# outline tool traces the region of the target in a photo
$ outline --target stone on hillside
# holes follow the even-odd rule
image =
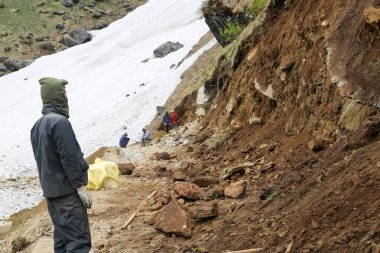
[[[186,177],[186,175],[181,171],[177,171],[179,170],[175,171],[174,171],[171,177],[173,180],[174,181],[185,181]]]
[[[67,7],[72,7],[74,4],[73,0],[64,0],[63,3],[64,6]]]
[[[0,62],[3,62],[9,58],[5,56],[0,56]]]
[[[1,2],[0,3],[0,9],[5,8],[5,4]]]
[[[200,176],[193,180],[193,183],[201,187],[207,187],[214,184],[219,184],[219,180],[214,178],[210,176]]]
[[[224,195],[227,197],[236,198],[241,197],[246,191],[246,182],[244,181],[240,181],[232,183],[230,185],[226,187],[224,191]]]
[[[96,25],[94,29],[96,30],[100,30],[107,27],[109,25],[107,23],[103,21],[99,21]]]
[[[183,205],[182,205],[176,201],[173,201],[156,213],[150,221],[150,225],[151,224],[158,230],[160,230],[166,233],[170,233],[186,237],[190,237],[192,234],[192,229],[193,225],[190,216],[186,211]]]
[[[61,43],[68,47],[72,47],[80,44],[79,42],[73,39],[70,35],[67,34],[66,33],[60,41],[60,43]]]
[[[37,46],[40,46],[38,47],[46,51],[52,52],[55,51],[54,45],[52,45],[52,44],[48,42],[43,42],[45,43],[41,43]]]
[[[0,66],[0,72],[6,72],[7,68],[4,66]]]
[[[102,18],[104,14],[100,12],[95,12],[92,16],[92,18],[97,19],[101,18],[101,16]]]
[[[222,171],[220,175],[221,179],[229,179],[233,176],[238,173],[242,175],[245,174],[245,170],[248,168],[252,168],[257,164],[255,163],[248,162],[236,166],[230,167],[227,168]]]
[[[187,182],[177,182],[174,187],[174,191],[179,195],[187,199],[194,200],[200,200],[204,198],[205,194],[204,190],[195,184]]]
[[[78,28],[71,32],[70,34],[73,39],[77,41],[81,44],[87,42],[91,40],[91,34],[87,32],[84,28],[80,27],[82,28]]]
[[[54,11],[53,14],[56,15],[60,15],[61,16],[65,14],[65,11],[64,10],[60,10],[58,11]]]
[[[118,163],[117,165],[119,170],[122,175],[131,175],[133,172],[135,168],[135,165],[132,163]]]
[[[16,71],[25,67],[29,65],[34,61],[32,60],[11,60],[7,59],[4,63],[4,64],[8,70],[12,71]]]
[[[180,43],[178,42],[174,43],[169,41],[156,48],[153,52],[155,56],[160,58],[164,57],[169,54],[173,52],[178,50],[184,46]]]
[[[327,146],[327,142],[324,140],[319,139],[315,139],[310,141],[309,140],[308,145],[309,149],[314,152],[319,152],[325,150]]]
[[[60,23],[56,24],[55,28],[56,26],[56,29],[63,30],[64,28],[64,24],[63,23]]]
[[[2,73],[0,73],[0,77],[4,76],[4,74]]]
[[[40,37],[36,37],[35,39],[37,42],[41,42],[45,40],[44,36],[38,36]]]
[[[219,185],[215,187],[208,190],[205,196],[205,200],[212,200],[222,198],[224,197],[224,190],[223,186],[219,186]]]
[[[64,44],[66,46],[71,47],[87,42],[91,40],[91,35],[83,28],[77,28],[69,34],[65,34],[61,40],[60,43]]]
[[[171,158],[170,154],[166,152],[156,152],[154,155],[156,160],[170,160]]]
[[[190,216],[193,219],[201,219],[214,217],[218,216],[218,207],[217,203],[203,202],[197,202],[195,203],[187,206]]]

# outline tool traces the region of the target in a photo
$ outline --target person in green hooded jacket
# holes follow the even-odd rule
[[[84,158],[69,120],[69,109],[67,96],[65,87],[68,83],[66,80],[48,77],[39,80],[41,97],[43,103],[42,116],[35,124],[31,130],[31,141],[34,155],[37,165],[41,187],[48,206],[48,210],[54,226],[54,249],[56,253],[66,252],[75,253],[88,253],[91,248],[91,238],[87,212],[86,208],[91,208],[92,202],[91,198],[84,187],[88,183],[87,171],[89,167]]]

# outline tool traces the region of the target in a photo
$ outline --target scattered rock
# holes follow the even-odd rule
[[[182,205],[176,201],[171,201],[169,204],[156,213],[150,221],[150,225],[151,224],[158,230],[160,230],[166,233],[171,233],[182,236],[186,237],[190,237],[192,234],[192,229],[193,225],[190,216],[186,211],[183,205]]]
[[[101,16],[102,18],[104,14],[101,12],[97,12],[93,14],[92,17],[92,18],[97,19],[101,18]]]
[[[310,141],[309,140],[308,145],[309,149],[314,152],[318,152],[322,151],[326,149],[328,144],[325,140],[317,139],[315,139]]]
[[[103,21],[99,21],[95,27],[95,30],[100,30],[105,28],[109,25],[107,23]]]
[[[29,65],[34,61],[32,60],[22,60],[24,61],[18,60],[11,60],[7,59],[4,63],[4,64],[8,70],[12,71],[16,71],[25,67]]]
[[[0,56],[0,62],[3,62],[9,58],[5,56]]]
[[[37,46],[40,46],[38,47],[46,51],[52,52],[56,50],[55,49],[54,45],[48,42],[43,42],[45,43],[41,43]]]
[[[154,152],[155,159],[158,160],[170,160],[171,158],[170,154],[166,152],[156,152],[155,154]]]
[[[195,184],[187,182],[177,182],[174,187],[174,191],[181,196],[187,199],[194,200],[199,200],[204,198],[205,194],[204,190],[203,190],[198,186]]]
[[[189,213],[191,218],[196,219],[201,219],[214,217],[218,216],[218,207],[217,203],[213,202],[195,202],[194,204],[187,206]]]
[[[218,184],[219,184],[219,180],[210,176],[200,176],[193,180],[193,183],[201,187],[207,187],[211,185]]]
[[[156,48],[153,52],[155,56],[160,58],[164,57],[169,54],[173,52],[178,50],[184,46],[180,43],[178,42],[174,43],[169,41]]]
[[[266,164],[262,167],[260,168],[260,172],[263,173],[269,172],[271,170],[275,167],[276,163],[275,162],[271,162],[267,164]]]
[[[229,179],[234,175],[238,173],[241,175],[244,175],[247,168],[253,168],[256,164],[257,163],[248,162],[235,166],[226,168],[223,170],[222,171],[220,175],[220,178],[226,180],[224,179]]]
[[[246,191],[246,185],[247,185],[246,181],[239,181],[237,182],[231,183],[231,185],[226,187],[224,190],[224,194],[226,197],[237,198],[241,197]]]
[[[56,29],[63,30],[64,28],[64,24],[62,23],[58,23],[60,24],[56,24],[55,28],[56,26]]]
[[[118,163],[117,165],[119,170],[122,175],[131,175],[133,172],[135,168],[135,165],[132,163]]]
[[[224,196],[224,188],[221,186],[217,186],[213,188],[207,191],[207,192],[204,199],[207,200],[212,200],[225,197]]]
[[[63,3],[64,6],[67,7],[72,7],[74,4],[73,0],[64,0]]]
[[[176,170],[178,171],[174,171],[171,177],[174,181],[185,181],[186,177],[186,176],[182,171]]]
[[[58,11],[54,11],[53,13],[54,15],[58,15],[61,16],[65,14],[65,11],[64,10],[60,10]]]
[[[8,69],[4,66],[0,66],[0,72],[6,72],[7,70]]]
[[[45,40],[44,36],[38,36],[40,37],[36,37],[35,39],[37,42],[41,42]]]

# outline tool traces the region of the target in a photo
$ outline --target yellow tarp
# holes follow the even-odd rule
[[[95,163],[89,166],[88,175],[88,183],[86,188],[90,190],[97,190],[103,187],[106,188],[118,188],[121,184],[119,174],[120,176],[120,172],[115,162],[106,161],[100,158],[96,158]]]

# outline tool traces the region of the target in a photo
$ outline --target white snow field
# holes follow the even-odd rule
[[[215,39],[186,60],[177,68],[170,68],[174,64],[178,64],[209,29],[199,13],[201,0],[151,0],[103,30],[92,31],[93,39],[89,42],[52,55],[41,57],[28,67],[0,78],[0,178],[13,178],[38,175],[30,143],[30,129],[41,116],[42,103],[40,97],[38,79],[47,76],[66,79],[70,82],[66,87],[69,100],[71,122],[83,152],[87,156],[102,146],[116,146],[120,135],[127,130],[133,141],[137,139],[141,129],[151,121],[156,113],[156,106],[163,105],[180,81],[181,74],[205,51],[215,45]],[[42,196],[39,187],[4,187],[0,188],[0,200],[4,203],[0,207],[0,219],[38,202]],[[153,50],[167,41],[180,42],[185,47],[162,58],[154,58]],[[141,62],[150,57],[148,63]]]

